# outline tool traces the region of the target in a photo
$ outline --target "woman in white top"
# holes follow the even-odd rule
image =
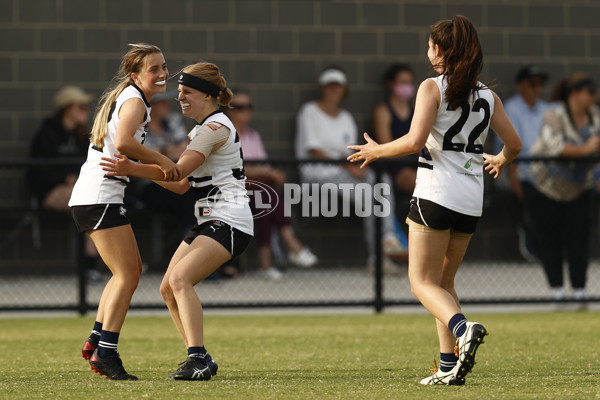
[[[337,67],[328,67],[321,72],[318,81],[321,91],[320,99],[303,104],[298,114],[295,150],[297,159],[313,159],[342,160],[351,153],[345,147],[357,140],[358,128],[350,112],[341,107],[341,103],[348,93],[347,80],[345,73]],[[372,186],[377,183],[375,173],[370,169],[362,169],[352,164],[312,163],[300,166],[301,180],[306,183],[325,184],[353,184],[351,191],[337,190],[343,197],[343,203],[354,202],[357,196],[354,189],[360,184],[368,183]],[[389,193],[382,195],[389,205],[389,212],[382,220],[384,260],[383,264],[384,272],[391,274],[406,274],[405,270],[394,263],[391,258],[406,260],[407,251],[396,236],[394,227],[395,211],[394,199],[391,188]],[[371,212],[363,221],[368,252],[367,265],[369,269],[374,268],[375,256],[375,215]],[[392,187],[390,175],[384,174],[383,179],[388,188]],[[332,203],[336,199],[329,199]]]
[[[347,158],[353,162],[362,161],[362,167],[380,158],[398,157],[420,152],[416,186],[407,221],[409,225],[409,276],[412,292],[436,319],[441,354],[440,367],[433,375],[422,380],[421,384],[462,385],[474,364],[476,351],[487,331],[481,324],[467,321],[461,311],[459,299],[454,288],[454,279],[482,211],[484,168],[496,179],[505,166],[517,156],[521,147],[521,142],[505,112],[498,96],[478,80],[482,65],[483,58],[477,32],[471,22],[465,16],[457,16],[452,20],[444,20],[431,27],[427,56],[439,77],[425,80],[419,87],[414,115],[409,134],[380,146],[365,133],[366,145],[348,146],[357,152]],[[490,126],[505,144],[498,155],[483,154],[483,145]]]
[[[160,290],[188,352],[187,359],[178,370],[168,377],[178,380],[209,380],[217,371],[217,365],[204,347],[202,306],[193,286],[205,279],[224,263],[236,257],[245,250],[253,234],[253,219],[245,187],[246,179],[244,172],[240,139],[232,122],[219,110],[221,106],[228,107],[233,96],[217,66],[210,63],[198,63],[185,67],[179,75],[179,99],[183,115],[193,119],[199,124],[189,133],[189,144],[177,163],[185,178],[177,182],[164,182],[164,175],[157,165],[136,164],[116,154],[117,160],[105,158],[103,165],[108,176],[131,175],[151,179],[165,188],[181,194],[190,191],[196,196],[195,213],[198,222],[183,241],[173,256],[162,282]]]
[[[115,86],[106,90],[101,99],[92,130],[87,158],[82,167],[69,202],[75,222],[79,230],[89,234],[103,260],[113,275],[106,285],[100,300],[94,327],[82,350],[83,358],[89,359],[93,370],[114,380],[138,380],[135,376],[126,373],[117,352],[118,337],[133,294],[138,284],[142,264],[136,241],[123,204],[123,197],[129,178],[122,176],[107,176],[100,165],[102,156],[109,156],[118,151],[125,156],[145,162],[158,164],[167,179],[176,179],[180,176],[178,168],[169,158],[142,146],[150,117],[149,102],[154,95],[164,93],[168,76],[167,64],[159,47],[147,44],[132,44],[123,58],[115,80]]]

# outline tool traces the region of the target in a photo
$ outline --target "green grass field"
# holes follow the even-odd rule
[[[598,331],[600,314],[593,312],[575,313],[507,314],[480,314],[469,316],[485,324],[490,333],[477,355],[477,364],[463,387],[425,387],[418,384],[419,380],[430,373],[428,368],[439,355],[432,317],[425,315],[395,315],[237,316],[212,316],[206,318],[206,347],[219,363],[219,374],[208,382],[171,381],[166,378],[185,357],[185,349],[168,317],[128,317],[121,335],[119,349],[127,370],[141,378],[136,382],[110,381],[90,371],[89,364],[80,357],[80,348],[93,323],[91,318],[0,319],[0,399],[182,399],[186,398],[227,399],[546,399],[600,399],[599,351]]]

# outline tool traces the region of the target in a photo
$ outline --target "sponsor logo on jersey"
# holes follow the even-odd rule
[[[472,160],[474,159],[470,158],[466,163],[464,166],[464,168],[469,170],[472,171]]]

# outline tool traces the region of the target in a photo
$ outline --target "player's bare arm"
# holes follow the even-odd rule
[[[119,112],[119,123],[115,138],[115,146],[121,153],[126,155],[131,158],[139,160],[147,164],[156,164],[160,166],[168,180],[178,179],[182,176],[175,163],[163,155],[144,146],[133,137],[138,126],[143,122],[143,118],[145,111],[144,105],[140,99],[129,99],[123,103]]]
[[[490,126],[505,144],[499,154],[495,155],[491,155],[486,153],[483,154],[484,160],[484,168],[492,176],[497,179],[505,166],[517,157],[521,149],[521,141],[517,133],[505,112],[502,102],[497,95],[493,92],[494,100],[494,112],[490,122]]]
[[[424,147],[435,120],[437,110],[441,100],[441,96],[437,87],[436,83],[428,79],[423,82],[420,86],[417,95],[414,115],[409,133],[391,142],[383,144],[379,144],[370,138],[367,133],[363,134],[368,144],[348,146],[349,149],[358,151],[347,158],[350,162],[363,161],[361,168],[380,158],[400,157],[419,152]]]

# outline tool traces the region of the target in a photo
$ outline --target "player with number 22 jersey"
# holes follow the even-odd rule
[[[474,216],[481,216],[483,199],[483,146],[485,142],[494,108],[494,97],[491,90],[480,83],[481,89],[470,96],[467,106],[452,111],[443,97],[447,87],[447,79],[442,75],[432,79],[438,86],[442,100],[437,111],[437,115],[424,149],[420,152],[418,164],[416,186],[413,196],[419,198],[426,199],[463,214]]]
[[[381,145],[374,141],[365,133],[366,144],[347,147],[358,151],[347,158],[350,162],[362,161],[361,168],[380,158],[397,157],[419,152],[416,185],[406,222],[409,227],[409,264],[408,273],[412,292],[435,318],[440,350],[440,367],[433,370],[433,374],[422,379],[420,383],[424,385],[464,385],[475,363],[475,354],[488,332],[482,324],[468,320],[462,312],[454,281],[482,212],[484,169],[496,179],[507,164],[517,156],[521,148],[521,142],[497,95],[478,79],[483,65],[483,54],[476,29],[466,17],[458,15],[451,20],[440,21],[431,27],[427,55],[438,77],[425,80],[420,86],[417,94],[414,114],[409,133],[395,140]],[[483,146],[490,127],[505,144],[497,155],[484,153]]]

